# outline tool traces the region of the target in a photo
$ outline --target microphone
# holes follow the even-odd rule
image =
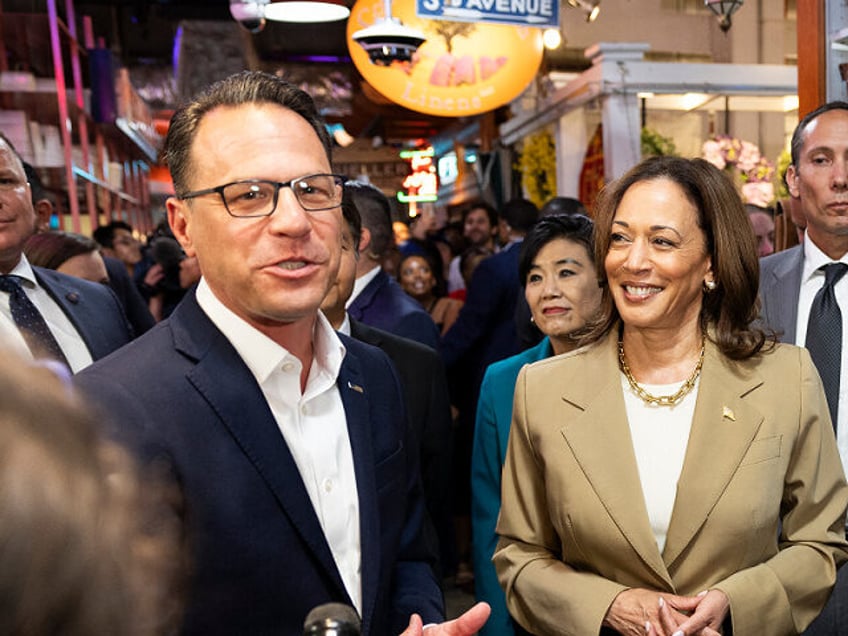
[[[361,622],[358,614],[353,607],[339,603],[327,603],[318,606],[311,610],[305,620],[304,625],[303,636],[360,636]]]

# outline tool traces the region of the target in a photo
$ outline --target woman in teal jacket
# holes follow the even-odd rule
[[[493,613],[479,634],[486,636],[507,636],[523,631],[510,619],[491,559],[498,541],[495,529],[501,502],[501,476],[511,421],[514,389],[519,370],[526,365],[576,348],[575,336],[597,312],[601,296],[593,264],[592,221],[583,215],[558,215],[542,218],[525,238],[519,260],[519,273],[533,321],[545,336],[539,344],[521,353],[490,365],[485,373],[478,402],[472,456],[472,542],[476,598],[490,604]]]

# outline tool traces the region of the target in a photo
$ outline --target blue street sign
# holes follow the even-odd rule
[[[559,0],[416,0],[416,16],[429,19],[523,26],[559,28]]]

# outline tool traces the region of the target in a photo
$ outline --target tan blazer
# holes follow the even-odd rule
[[[512,615],[534,634],[598,635],[605,612],[617,594],[630,586],[692,596],[711,587],[721,589],[729,596],[734,636],[798,634],[811,622],[824,605],[834,581],[836,566],[847,558],[844,528],[848,493],[820,381],[806,350],[785,344],[751,362],[731,362],[708,342],[690,436],[664,551],[661,555],[649,524],[624,406],[614,333],[592,347],[525,366],[517,381],[513,419],[503,477],[502,506],[497,532],[502,536],[493,559]]]

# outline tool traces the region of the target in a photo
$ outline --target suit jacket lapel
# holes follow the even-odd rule
[[[375,277],[367,284],[357,296],[348,308],[349,313],[355,320],[362,320],[364,313],[374,301],[379,289],[384,285],[387,280],[387,275],[380,270]]]
[[[572,452],[611,518],[644,563],[655,574],[657,587],[672,589],[671,578],[663,562],[649,522],[624,404],[617,361],[617,330],[613,330],[606,340],[598,344],[594,355],[587,356],[581,375],[591,380],[567,386],[562,399],[583,412],[575,418],[570,414],[562,433]]]
[[[377,490],[374,468],[376,463],[373,456],[369,412],[369,400],[378,397],[369,395],[363,377],[359,360],[348,351],[338,378],[338,385],[344,406],[353,456],[359,502],[361,561],[362,615],[363,624],[371,624],[376,601],[375,591],[379,588],[380,556],[381,552],[379,542],[380,531],[378,502],[374,494]]]
[[[797,248],[787,251],[774,268],[765,278],[763,282],[763,297],[770,299],[768,303],[769,310],[766,318],[772,328],[780,332],[780,342],[794,343],[796,334],[798,302],[800,289],[804,255],[803,244]]]
[[[763,418],[760,412],[745,401],[745,397],[763,382],[757,373],[746,371],[744,365],[725,360],[714,344],[708,343],[691,430],[682,472],[678,483],[677,492],[663,556],[670,568],[694,537],[727,487],[756,434]]]
[[[175,348],[198,362],[188,374],[188,379],[216,414],[274,495],[282,510],[305,543],[338,586],[341,594],[347,594],[324,534],[295,462],[260,389],[254,377],[231,345],[200,308],[192,291],[175,311],[170,320],[175,340]]]

